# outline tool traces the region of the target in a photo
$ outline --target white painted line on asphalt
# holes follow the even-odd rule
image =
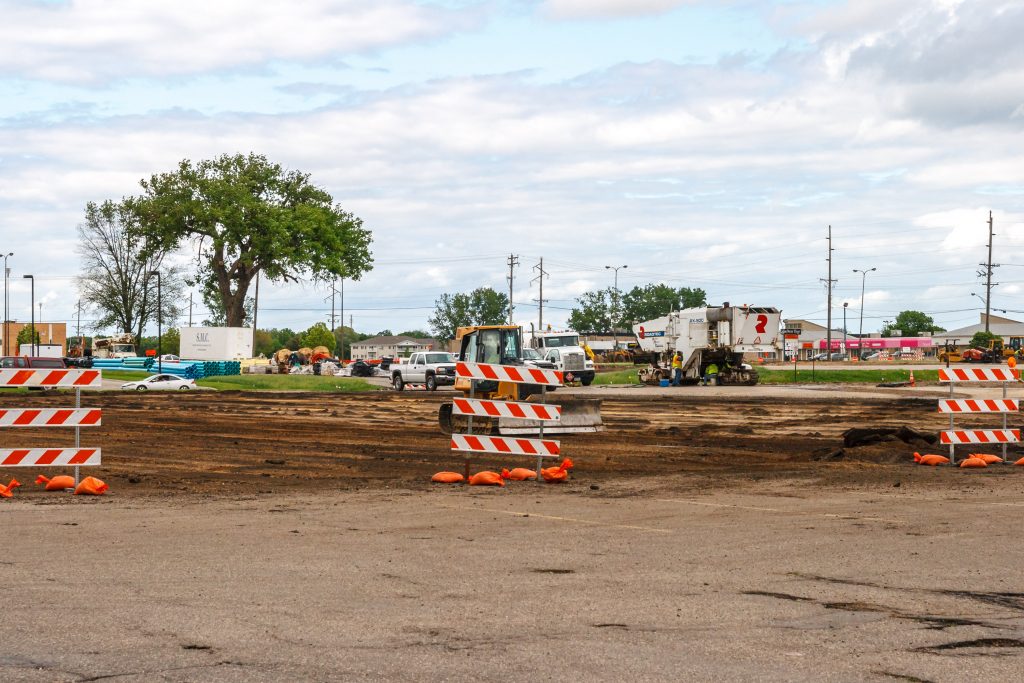
[[[560,516],[548,515],[532,512],[501,510],[472,506],[438,505],[438,507],[455,510],[467,510],[481,512],[498,513],[520,517],[533,517],[561,521],[565,521],[589,525],[659,533],[673,533],[672,530],[634,525],[625,525]]]
[[[727,508],[732,508],[756,511],[763,511],[780,513],[787,512],[782,510],[771,508],[747,506],[734,504],[728,504],[705,502],[681,499],[655,499],[659,502],[666,502],[681,503],[701,506]]]

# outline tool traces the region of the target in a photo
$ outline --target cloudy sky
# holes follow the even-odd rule
[[[253,151],[307,173],[373,230],[376,267],[359,282],[346,282],[346,312],[361,332],[423,328],[438,295],[487,285],[506,289],[506,257],[518,255],[515,286],[518,322],[537,320],[535,264],[545,258],[545,321],[563,322],[579,293],[613,284],[608,265],[621,266],[619,288],[654,282],[703,287],[711,300],[778,306],[786,316],[825,321],[826,226],[834,233],[835,319],[848,300],[851,331],[860,312],[861,277],[851,270],[878,268],[867,277],[863,328],[873,331],[903,308],[927,311],[948,328],[977,322],[983,293],[976,272],[985,255],[988,211],[996,218],[994,308],[1024,320],[1024,107],[1024,4],[1010,0],[886,0],[758,2],[747,0],[327,0],[284,1],[0,0],[0,250],[10,253],[12,318],[28,318],[28,293],[21,274],[34,273],[45,320],[74,319],[75,232],[86,202],[137,194],[139,178],[174,168],[179,160]],[[261,288],[260,326],[306,327],[330,314],[328,291],[308,284]]]

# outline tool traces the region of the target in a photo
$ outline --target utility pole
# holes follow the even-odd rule
[[[193,294],[194,293],[190,292],[189,301],[189,326],[191,329],[193,322],[192,318],[193,306]]]
[[[510,254],[507,260],[507,264],[509,267],[509,274],[507,277],[509,285],[508,325],[513,325],[513,292],[514,270],[519,264],[519,256],[512,254]]]
[[[335,302],[336,288],[333,282],[331,285],[331,312],[330,316],[331,328],[332,334],[336,327]]]
[[[530,282],[539,282],[539,298],[535,300],[539,303],[538,324],[538,332],[543,332],[543,306],[546,301],[543,296],[543,280],[550,275],[543,269],[543,257],[541,257],[539,264],[533,267],[534,270],[538,271],[538,275]]]
[[[979,271],[979,276],[984,275],[986,279],[985,314],[985,332],[990,333],[990,324],[989,320],[991,307],[991,290],[993,286],[992,279],[993,269],[1000,266],[992,263],[993,241],[994,234],[993,229],[993,219],[992,212],[990,209],[988,222],[989,238],[987,246],[988,248],[988,254],[987,263],[979,264],[984,267],[984,271]]]
[[[341,360],[345,360],[345,355],[344,351],[345,344],[344,321],[344,277],[342,277],[340,281],[340,316],[342,332],[341,333],[341,347],[340,352],[341,356]]]
[[[826,260],[828,264],[828,274],[825,282],[827,290],[827,320],[826,343],[826,353],[831,355],[831,340],[832,300],[833,286],[836,281],[832,277],[832,253],[834,250],[832,246],[832,240],[831,225],[829,225],[827,238],[828,246],[827,256]]]
[[[253,321],[253,327],[251,348],[251,352],[254,358],[255,357],[257,324],[258,314],[259,291],[260,277],[260,273],[257,271],[254,298]]]
[[[84,342],[81,336],[81,299],[79,298],[77,302],[77,312],[76,335],[81,353],[82,357],[85,355],[84,350]]]

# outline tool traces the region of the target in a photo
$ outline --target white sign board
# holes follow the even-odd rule
[[[229,327],[181,327],[180,332],[180,358],[187,360],[203,360],[214,361],[235,360],[253,357],[252,347],[253,335],[253,328]]]
[[[64,354],[63,346],[52,344],[40,344],[36,345],[34,351],[32,344],[25,343],[20,345],[19,355],[23,356],[29,356],[53,358],[61,358]]]

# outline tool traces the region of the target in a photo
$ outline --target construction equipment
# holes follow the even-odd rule
[[[522,327],[510,325],[487,325],[457,328],[456,340],[460,346],[459,359],[469,362],[523,366]],[[601,399],[561,397],[547,402],[561,407],[561,417],[559,422],[544,424],[544,435],[603,431],[600,411]],[[454,388],[465,395],[487,400],[537,401],[542,390],[540,385],[488,380],[484,381],[458,377]],[[515,419],[472,417],[473,433],[510,435],[515,434],[533,435],[539,432],[540,422]],[[469,418],[453,414],[453,403],[447,402],[440,406],[438,418],[441,429],[446,434],[465,431],[469,425]]]
[[[133,335],[129,333],[124,333],[105,338],[94,338],[92,344],[92,356],[95,358],[121,358],[136,357],[135,339]]]
[[[781,311],[772,307],[732,306],[727,302],[719,307],[694,308],[671,312],[666,316],[634,325],[633,330],[639,346],[651,359],[651,367],[646,371],[646,375],[663,378],[666,371],[664,364],[674,352],[681,351],[683,355],[683,381],[690,384],[698,383],[709,365],[714,364],[718,367],[717,383],[721,385],[755,385],[758,380],[758,373],[742,359],[745,353],[776,353],[780,333]],[[641,371],[641,381],[645,381],[645,371]]]

